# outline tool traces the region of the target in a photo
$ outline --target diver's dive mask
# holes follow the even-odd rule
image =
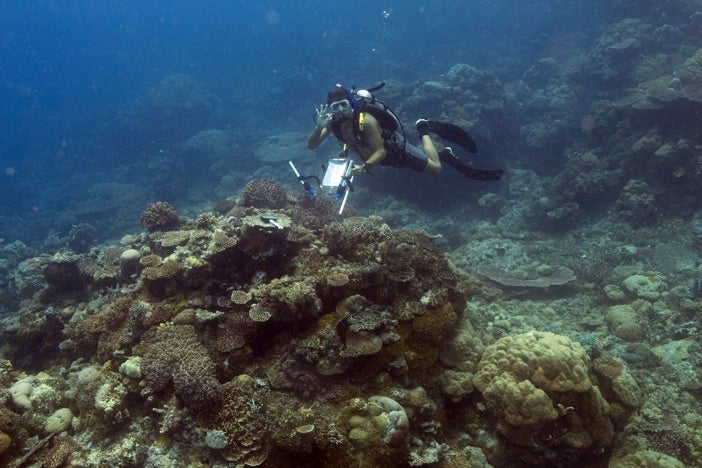
[[[329,111],[333,114],[334,118],[339,119],[350,117],[353,113],[353,109],[351,103],[347,98],[342,100],[336,101],[329,104]]]

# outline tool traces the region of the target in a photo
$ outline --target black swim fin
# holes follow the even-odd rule
[[[458,158],[448,146],[439,152],[440,160],[452,166],[463,175],[468,178],[481,181],[497,181],[501,179],[505,172],[504,170],[482,170],[473,168],[468,166],[458,159]]]
[[[456,144],[468,150],[470,153],[475,154],[478,152],[477,145],[467,132],[460,127],[452,123],[433,120],[431,120],[429,124],[429,130],[441,138]]]
[[[505,172],[504,170],[482,170],[471,168],[465,165],[461,165],[462,167],[455,166],[458,171],[462,173],[466,177],[474,180],[483,181],[498,181],[501,179]]]

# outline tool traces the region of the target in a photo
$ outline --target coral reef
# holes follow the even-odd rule
[[[6,337],[12,349],[5,353],[20,365],[43,367],[47,361],[74,362],[63,385],[69,386],[65,397],[35,377],[10,381],[13,406],[37,419],[36,430],[68,434],[68,439],[46,440],[37,452],[55,464],[66,462],[90,464],[87,453],[67,449],[87,431],[102,434],[127,432],[139,424],[139,434],[122,440],[143,448],[127,456],[112,439],[104,441],[98,460],[118,464],[147,462],[145,445],[157,447],[163,434],[183,448],[195,437],[202,441],[190,456],[256,466],[270,459],[282,467],[291,456],[312,457],[318,454],[359,467],[362,460],[401,464],[406,459],[436,459],[438,446],[410,447],[411,435],[420,436],[437,406],[429,397],[457,399],[468,393],[465,374],[451,374],[439,358],[440,348],[453,334],[467,299],[459,275],[424,231],[393,231],[378,218],[340,218],[316,229],[296,225],[297,203],[312,211],[317,205],[291,197],[277,187],[264,199],[265,212],[247,202],[224,217],[210,216],[207,223],[189,221],[173,231],[152,230],[147,234],[122,238],[129,248],[107,247],[82,255],[58,253],[41,257],[39,269],[44,273],[45,288],[22,306],[22,323]],[[291,418],[285,427],[268,405],[284,401],[287,406],[324,404],[340,410]],[[414,388],[416,392],[396,400],[387,394],[389,386]],[[22,357],[23,344],[42,342]],[[286,200],[280,208],[272,208],[270,200]],[[350,396],[364,404],[348,404]]]

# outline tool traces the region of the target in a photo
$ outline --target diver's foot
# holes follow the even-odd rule
[[[440,161],[453,165],[459,161],[458,157],[453,151],[451,147],[447,146],[438,153],[439,155]]]
[[[432,131],[431,126],[431,121],[427,119],[421,118],[416,121],[415,126],[420,138],[428,134]]]

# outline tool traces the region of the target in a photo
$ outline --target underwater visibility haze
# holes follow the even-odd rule
[[[5,466],[434,467],[633,466],[702,466],[702,266],[702,0],[380,1],[61,1],[4,1],[0,23],[0,465]],[[354,156],[353,176],[320,185],[331,158]]]

